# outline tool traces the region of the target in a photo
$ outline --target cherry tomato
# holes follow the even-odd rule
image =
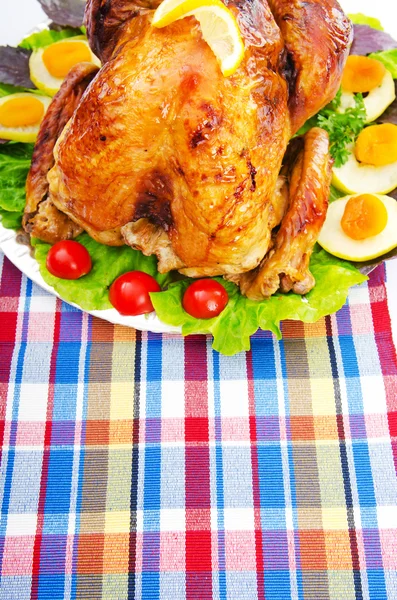
[[[154,309],[149,294],[151,292],[158,292],[162,289],[153,277],[144,272],[138,271],[132,271],[119,276],[112,284],[109,291],[109,298],[111,303],[118,311],[122,315],[134,316],[146,313],[151,313]]]
[[[53,275],[59,278],[71,280],[75,280],[89,273],[92,267],[92,263],[90,255],[86,248],[78,242],[71,240],[66,240],[55,243],[47,253],[46,264],[48,271]]]
[[[224,287],[219,283],[212,279],[204,279],[195,281],[186,290],[183,297],[182,304],[185,311],[192,316],[201,319],[208,319],[219,315],[224,309],[228,302],[228,294]]]

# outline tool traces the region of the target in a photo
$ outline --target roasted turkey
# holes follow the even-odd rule
[[[317,128],[291,140],[304,123],[336,95],[352,38],[350,23],[335,0],[224,0],[237,18],[245,45],[245,58],[233,76],[223,77],[217,59],[205,41],[195,17],[186,18],[159,30],[150,26],[156,0],[89,0],[86,9],[86,24],[91,47],[104,64],[98,73],[92,65],[80,64],[72,70],[54,100],[41,127],[28,180],[24,227],[28,233],[50,242],[74,237],[84,230],[101,243],[112,245],[128,244],[148,255],[157,254],[159,272],[175,270],[192,277],[223,275],[239,284],[242,292],[253,299],[267,298],[279,289],[304,294],[316,284],[308,268],[311,253],[326,215],[331,175],[328,134]]]

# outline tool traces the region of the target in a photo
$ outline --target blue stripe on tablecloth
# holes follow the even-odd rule
[[[145,449],[144,470],[144,494],[143,499],[144,521],[143,558],[142,587],[142,598],[160,599],[160,532],[161,484],[161,449],[159,443],[161,439],[160,421],[161,411],[162,347],[162,335],[148,333],[148,347],[150,343],[150,351],[147,355],[146,382],[146,422],[145,441],[150,442],[157,441],[155,446],[146,445]]]
[[[17,359],[15,369],[13,369],[14,363],[13,358],[10,376],[10,382],[14,381],[14,391],[11,418],[10,440],[8,452],[3,452],[2,459],[2,469],[6,459],[6,468],[1,509],[0,530],[0,573],[2,573],[5,537],[12,490],[11,484],[13,480],[16,452],[21,460],[21,465],[25,464],[22,458],[25,453],[15,450],[16,436],[18,425],[18,416],[21,388],[23,380],[24,361],[27,347],[30,301],[31,303],[32,281],[23,276],[21,286],[21,297],[25,291],[24,310],[20,343],[16,342],[14,346],[14,357],[17,352]],[[16,577],[10,578],[2,578],[1,587],[10,599],[18,594],[19,600],[29,599],[32,577]],[[32,494],[34,482],[26,478],[27,487],[26,495]],[[36,459],[34,455],[26,456],[27,461]]]
[[[218,551],[218,570],[219,600],[226,600],[227,595],[226,580],[226,565],[225,542],[224,503],[224,478],[223,467],[222,444],[221,396],[220,395],[220,355],[216,351],[212,351],[213,376],[214,394],[215,426],[215,435],[216,445],[215,449],[216,471],[216,497],[217,517],[218,533],[217,531]]]
[[[286,558],[288,562],[290,589],[290,595],[293,600],[298,600],[299,596],[297,576],[297,568],[291,568],[292,560],[296,562],[296,553],[295,542],[293,538],[291,543],[292,532],[287,529],[291,529],[294,517],[294,512],[292,508],[291,474],[289,452],[289,445],[287,441],[287,444],[280,443],[282,459],[282,465],[284,489],[285,501],[285,509],[282,511],[284,518],[279,528],[287,533],[286,548]],[[280,440],[285,437],[287,440],[291,440],[290,419],[290,412],[287,379],[283,380],[283,369],[286,365],[283,366],[282,349],[282,343],[274,339],[274,347],[276,370],[276,375],[278,383],[279,405],[279,414],[286,416],[279,419],[280,435]],[[290,514],[288,517],[290,524],[287,523],[287,510]],[[281,428],[285,429],[281,437]]]
[[[391,442],[389,438],[385,441],[369,444],[368,449],[376,504],[382,506],[395,504],[397,497],[397,483]],[[370,377],[372,381],[372,390],[376,384],[378,391],[378,413],[387,411],[382,371],[375,338],[371,333],[355,335],[355,343],[356,355],[361,378]],[[367,429],[365,414],[370,413],[370,407],[362,405],[362,414],[353,417],[358,421],[358,431],[361,423],[362,433],[364,439],[373,435]],[[373,360],[367,360],[370,354]],[[366,384],[364,379],[363,388]]]
[[[257,338],[253,337],[251,341],[252,351],[252,363],[254,378],[255,412],[257,419],[257,427],[258,425],[258,417],[278,415],[278,401],[276,373],[273,344],[272,338]]]
[[[55,380],[57,384],[66,384],[73,385],[78,382],[79,368],[79,359],[81,343],[79,342],[70,342],[66,343],[59,343],[57,354],[56,367],[56,375]]]
[[[363,530],[364,545],[367,567],[366,572],[370,597],[379,600],[386,600],[387,596],[381,552],[376,552],[379,560],[379,569],[372,569],[368,568],[367,560],[380,545],[379,533],[376,513],[376,501],[367,441],[352,442],[355,476],[360,510],[366,507],[374,510],[361,512],[361,523]],[[339,333],[344,332],[339,337],[339,343],[342,361],[342,368],[345,376],[349,415],[363,414],[363,407],[360,374],[352,331],[349,307],[347,303],[344,308],[336,315]],[[365,534],[368,525],[373,533],[370,540]],[[371,515],[370,522],[366,522],[366,515]]]
[[[296,570],[296,581],[298,596],[298,600],[303,600],[304,596],[303,587],[303,579],[300,554],[300,550],[299,529],[297,509],[297,500],[295,476],[295,469],[293,455],[292,437],[290,423],[290,408],[289,395],[288,378],[286,358],[286,352],[284,338],[278,342],[281,370],[283,380],[284,402],[285,408],[286,426],[288,459],[290,495],[291,497],[292,519],[294,535],[294,543]]]
[[[130,503],[130,530],[129,553],[128,576],[128,600],[134,600],[136,596],[136,553],[137,549],[136,544],[137,522],[138,495],[139,457],[139,446],[140,420],[139,422],[140,412],[141,380],[142,335],[141,332],[137,330],[136,335],[134,370],[134,413],[133,436],[132,461],[131,472]]]
[[[263,535],[264,576],[265,588],[265,595],[267,600],[279,600],[279,598],[291,596],[288,549],[288,543],[285,519],[282,528],[277,531],[270,531],[265,517],[266,511],[261,510]],[[285,507],[285,500],[281,448],[282,447],[265,443],[258,448],[258,466],[261,503],[261,508],[281,508]]]
[[[255,410],[257,425],[257,439],[261,441],[257,448],[259,487],[260,495],[265,595],[267,600],[277,600],[281,597],[291,597],[291,586],[289,568],[288,545],[286,528],[285,511],[279,530],[273,530],[273,524],[267,521],[268,509],[285,509],[284,477],[280,441],[279,402],[279,396],[277,388],[277,373],[275,347],[273,338],[252,341],[252,360],[254,380],[255,400]]]
[[[60,433],[55,425],[53,415],[54,405],[62,403],[62,393],[66,388],[66,383],[76,391],[77,385],[81,342],[78,343],[78,355],[74,352],[76,344],[68,342],[65,346],[72,346],[71,358],[73,364],[69,371],[69,380],[65,381],[62,352],[59,351],[63,346],[57,341],[54,345],[55,371],[54,381],[58,381],[59,364],[62,364],[61,388],[61,393],[56,395],[55,390],[58,384],[53,384],[53,388],[50,392],[52,396],[52,411],[49,417],[51,429],[51,444],[49,450],[47,474],[41,478],[41,487],[40,494],[44,493],[44,520],[42,530],[43,535],[39,548],[38,599],[43,600],[50,600],[57,597],[62,598],[65,587],[66,577],[65,566],[71,492],[71,485],[74,451],[66,445],[62,446],[62,439],[58,439],[57,449],[54,445],[54,438],[60,437]],[[51,521],[57,521],[56,534],[46,534],[46,529],[51,525]],[[62,339],[61,333],[63,325],[63,312],[59,311],[59,339]],[[75,415],[76,405],[76,392],[71,414]],[[77,367],[77,377],[73,376]]]
[[[60,343],[65,343],[76,342],[81,343],[82,335],[82,327],[83,313],[80,311],[73,311],[71,312],[63,310],[65,303],[63,303],[62,307],[60,323],[59,337]]]
[[[85,446],[86,425],[87,423],[89,383],[90,375],[90,364],[92,344],[92,317],[88,316],[88,325],[86,349],[83,371],[82,383],[84,384],[82,417],[81,430],[81,440],[79,450],[79,461],[77,485],[76,496],[76,520],[74,530],[72,568],[71,598],[77,598],[77,571],[78,549],[78,539],[80,529],[82,509],[84,474]]]
[[[285,507],[285,499],[281,451],[280,446],[265,442],[258,447],[260,493],[261,501],[261,508],[279,508],[281,509]],[[267,523],[263,522],[264,530],[268,529]]]
[[[162,363],[162,334],[147,332],[147,343],[150,348],[150,352],[147,359],[146,382],[147,390],[146,399],[147,406],[148,416],[161,416],[161,403],[158,401],[161,396],[161,389],[160,387],[162,379],[162,371],[161,367]]]
[[[326,317],[328,330],[327,341],[332,375],[334,382],[334,388],[336,407],[336,412],[339,417],[338,426],[338,434],[340,439],[339,446],[342,476],[343,480],[348,523],[353,566],[357,563],[358,559],[357,538],[353,507],[353,501],[345,437],[345,431],[342,417],[341,393],[337,360],[333,335],[332,336],[331,317]],[[363,600],[363,590],[360,570],[353,567],[353,575],[355,594],[355,600]]]
[[[18,416],[21,386],[23,379],[23,373],[24,361],[27,344],[30,302],[32,291],[32,280],[22,277],[21,294],[23,294],[23,285],[25,285],[25,297],[21,341],[18,348],[18,342],[14,347],[14,354],[17,350],[18,354],[15,371],[10,374],[10,382],[13,378],[15,384],[12,409],[12,419],[10,433],[10,447],[7,453],[3,453],[3,462],[6,455],[7,457],[7,462],[1,510],[0,531],[0,536],[2,540],[6,533],[7,519],[10,503],[12,478],[13,474],[15,458],[15,447],[18,424]],[[0,570],[2,565],[3,551],[5,547],[0,547]]]
[[[71,488],[71,482],[73,462],[73,450],[67,449],[63,449],[55,450],[51,449],[49,458],[48,475],[46,484],[45,507],[45,514],[59,513],[67,515],[69,511]],[[64,525],[64,530],[67,531],[67,520]]]
[[[72,415],[74,421],[76,416],[77,386],[79,379],[80,357],[82,342],[69,341],[70,336],[67,332],[70,325],[70,317],[73,317],[74,326],[78,327],[79,339],[81,336],[82,312],[66,312],[60,311],[59,338],[64,339],[68,343],[58,343],[55,361],[55,392],[60,389],[61,393],[54,393],[53,398],[52,430],[51,445],[46,486],[45,507],[45,514],[62,513],[68,513],[70,505],[74,454],[74,450],[60,444],[57,451],[53,451],[54,437],[57,433],[53,415],[61,412],[63,403],[63,392],[67,390],[65,383],[74,389],[74,400],[70,404],[69,419]],[[68,521],[63,528],[63,532],[67,533]]]

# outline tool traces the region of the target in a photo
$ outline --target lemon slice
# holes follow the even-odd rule
[[[333,167],[333,178],[332,182],[335,187],[346,194],[387,194],[392,191],[397,187],[397,162],[382,166],[376,166],[367,164],[359,163],[356,158],[354,152],[354,148],[351,144],[348,148],[350,153],[347,162],[340,168]]]
[[[65,64],[71,67],[73,63],[68,64],[68,58],[73,57],[73,47],[80,48],[80,53],[75,54],[76,62],[91,62],[100,68],[101,64],[97,57],[93,54],[86,39],[81,36],[77,36],[56,42],[44,48],[40,48],[33,51],[29,59],[30,77],[36,87],[50,96],[54,96],[59,90],[64,80],[64,76],[56,76],[59,74],[50,71],[48,67],[49,63],[45,61],[45,55],[50,51],[53,65],[58,66],[65,67]],[[83,50],[81,54],[81,46]]]
[[[200,24],[203,37],[219,61],[222,73],[226,77],[234,73],[237,69],[244,57],[244,45],[236,18],[226,7],[221,0],[164,0],[155,11],[152,23],[155,28],[162,28],[184,17],[194,16]]]
[[[31,93],[15,93],[17,94],[8,95],[0,99],[0,139],[28,143],[35,142],[40,128],[41,123],[48,108],[51,103],[51,98]]]

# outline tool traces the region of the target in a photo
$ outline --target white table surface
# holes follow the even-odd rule
[[[2,13],[0,21],[0,45],[9,44],[16,44],[25,34],[39,23],[45,20],[45,15],[36,0],[2,0]],[[339,0],[347,12],[361,12],[365,14],[376,16],[382,21],[385,27],[397,38],[397,3],[393,0],[350,0]],[[393,325],[394,341],[397,348],[397,259],[387,262],[387,286]]]

